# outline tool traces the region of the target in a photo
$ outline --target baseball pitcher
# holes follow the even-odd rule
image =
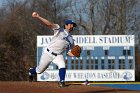
[[[74,29],[72,28],[76,27],[76,23],[75,23],[71,20],[66,20],[63,28],[59,28],[61,27],[57,24],[52,23],[50,22],[46,19],[40,16],[37,12],[33,12],[32,15],[32,17],[36,18],[40,20],[44,23],[51,29],[52,29],[54,33],[53,37],[51,41],[48,45],[49,46],[43,47],[42,53],[39,64],[37,67],[33,67],[29,69],[29,81],[33,81],[33,75],[35,74],[39,74],[44,72],[52,61],[54,63],[58,66],[59,70],[59,74],[60,80],[58,84],[59,84],[59,87],[66,87],[65,82],[65,76],[66,72],[65,61],[63,55],[64,51],[66,51],[67,55],[72,57],[77,56],[75,57],[79,57],[81,52],[81,48],[77,45],[74,45],[74,40],[72,36],[71,37],[70,32]]]

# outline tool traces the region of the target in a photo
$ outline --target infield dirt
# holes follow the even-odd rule
[[[23,82],[19,81],[15,82],[1,81],[0,84],[0,93],[140,93],[140,91],[134,91],[122,89],[117,89],[108,87],[94,86],[77,85],[70,84],[69,82],[69,85],[68,83],[69,87],[63,88],[59,88],[57,84],[57,82],[35,82],[21,81]]]

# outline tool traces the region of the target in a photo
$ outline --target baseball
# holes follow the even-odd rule
[[[32,15],[34,17],[38,16],[37,15],[37,12],[33,12]]]

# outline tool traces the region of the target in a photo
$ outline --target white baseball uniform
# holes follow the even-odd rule
[[[54,24],[55,26],[51,29],[54,31],[54,35],[51,42],[48,44],[49,45],[43,48],[41,58],[39,64],[36,68],[36,72],[39,73],[41,73],[47,69],[47,68],[51,62],[55,63],[59,68],[59,69],[61,68],[65,68],[65,63],[64,59],[63,54],[66,49],[67,53],[74,45],[74,40],[70,34],[69,35],[68,31],[65,30],[67,29],[63,29],[61,30],[60,26],[58,24]]]

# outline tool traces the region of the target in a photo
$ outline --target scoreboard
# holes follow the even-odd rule
[[[64,56],[66,64],[67,71],[66,72],[66,81],[86,81],[84,80],[93,81],[135,81],[135,44],[134,46],[135,39],[134,35],[74,35],[75,43],[81,46],[82,50],[81,56],[79,58],[75,57],[70,57],[66,56],[66,53],[64,53]],[[37,80],[40,81],[58,81],[59,79],[58,72],[58,68],[55,64],[51,63],[47,70],[44,73],[40,74],[37,75]],[[51,37],[53,36],[37,36],[37,64],[39,64],[40,57],[42,52],[42,48],[45,46],[47,46],[47,43],[51,41]]]

